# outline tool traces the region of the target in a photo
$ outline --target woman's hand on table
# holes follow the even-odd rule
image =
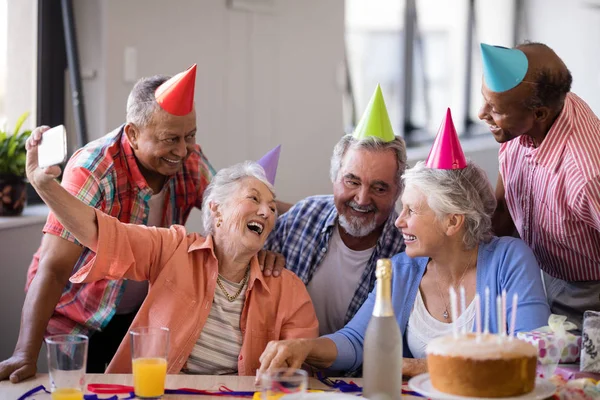
[[[294,340],[273,341],[269,342],[259,359],[261,366],[257,373],[257,381],[261,374],[277,368],[300,368],[310,353],[312,346],[312,341],[304,339],[292,339]]]

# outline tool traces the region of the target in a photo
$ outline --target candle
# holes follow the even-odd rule
[[[476,339],[478,343],[481,339],[481,312],[480,297],[478,293],[476,293],[474,301],[475,301],[476,315],[475,313],[476,327]]]
[[[457,338],[458,336],[458,329],[456,324],[457,314],[457,295],[455,290],[454,287],[450,287],[450,302],[452,318],[452,328],[454,337]]]
[[[512,303],[511,313],[510,334],[511,341],[515,333],[516,318],[517,312],[518,295],[516,292],[513,296]]]
[[[489,333],[490,307],[490,291],[489,287],[486,286],[485,290],[484,309],[484,333]]]
[[[507,295],[506,290],[503,290],[502,293],[502,335],[506,337],[507,323]]]
[[[466,310],[466,297],[465,290],[464,286],[461,285],[459,289],[460,297],[460,315],[464,315],[464,314]],[[466,334],[467,332],[467,326],[468,325],[464,324],[461,330],[461,333]]]
[[[501,339],[502,335],[501,331],[502,327],[502,300],[500,295],[498,295],[496,299],[496,315],[498,327],[498,336],[499,340]]]

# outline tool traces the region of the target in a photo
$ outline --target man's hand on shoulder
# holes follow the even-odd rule
[[[285,257],[281,254],[266,250],[260,250],[258,254],[258,261],[264,276],[272,276],[276,277],[280,276],[281,272],[285,267]]]
[[[21,353],[15,353],[12,357],[0,363],[0,381],[8,379],[13,383],[17,383],[35,375],[37,370],[37,359],[33,359]]]

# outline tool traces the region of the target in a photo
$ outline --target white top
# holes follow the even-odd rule
[[[128,314],[136,311],[145,299],[148,291],[148,281],[139,281],[127,280],[125,284],[125,289],[117,306],[116,314]],[[162,227],[162,222],[163,210],[166,190],[163,188],[159,193],[152,196],[148,202],[149,212],[147,226],[155,226]]]
[[[537,348],[531,344],[519,339],[502,336],[495,334],[481,334],[478,341],[476,334],[470,333],[455,338],[451,336],[440,337],[430,342],[427,349],[427,353],[446,356],[458,356],[467,358],[485,360],[521,357],[536,357],[538,353]]]
[[[319,324],[319,335],[324,335],[332,333],[344,327],[346,313],[365,269],[375,247],[366,250],[356,251],[348,248],[342,240],[337,225],[333,230],[326,255],[307,286],[308,291],[314,305]]]
[[[213,301],[208,318],[189,356],[186,365],[181,372],[190,374],[213,375],[236,374],[238,370],[238,359],[242,344],[243,337],[240,327],[240,319],[244,304],[247,285],[247,279],[241,293],[233,302],[229,302],[219,286],[216,286]],[[219,279],[231,297],[242,287],[242,283],[235,283],[227,280],[219,275]]]
[[[442,322],[431,316],[424,303],[420,290],[418,290],[415,302],[409,318],[406,334],[407,344],[414,358],[425,358],[427,345],[434,339],[443,336],[452,335],[452,324]],[[474,325],[475,317],[475,301],[472,301],[466,309],[464,314],[460,315],[455,322],[460,332],[464,327],[467,332],[471,332]]]

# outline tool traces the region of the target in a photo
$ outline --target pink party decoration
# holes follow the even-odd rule
[[[460,144],[456,130],[453,123],[450,108],[448,108],[446,116],[440,127],[434,143],[431,149],[426,162],[426,166],[430,168],[450,170],[455,169],[461,169],[466,168],[467,162]]]

